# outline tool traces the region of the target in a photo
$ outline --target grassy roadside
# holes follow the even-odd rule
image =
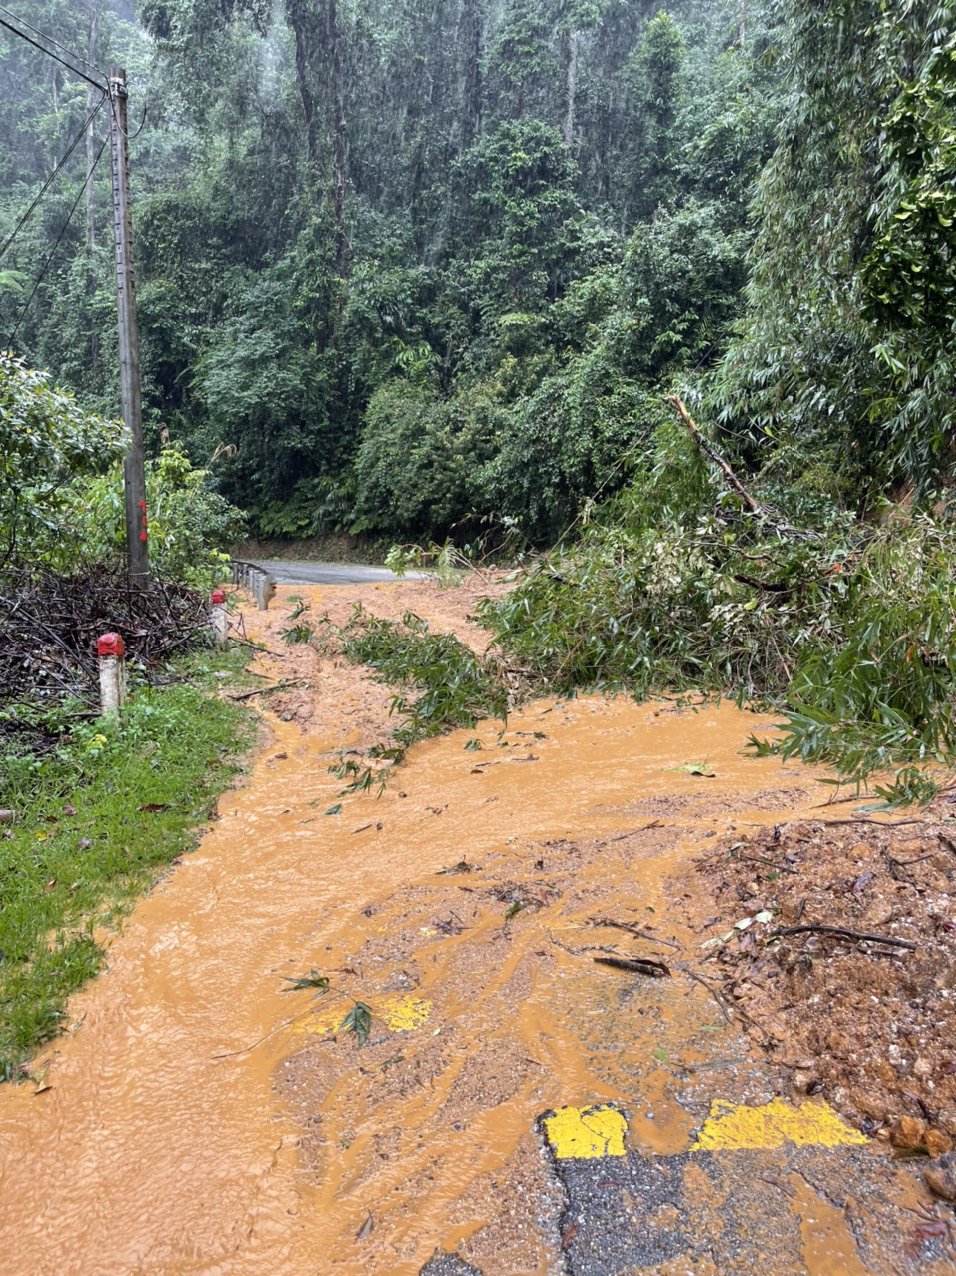
[[[212,814],[217,799],[239,768],[238,756],[254,740],[255,720],[245,708],[211,693],[220,681],[213,673],[228,671],[233,685],[240,681],[246,657],[240,653],[205,653],[182,664],[183,681],[156,689],[142,688],[130,698],[122,731],[98,721],[80,723],[62,746],[42,759],[6,757],[0,775],[0,807],[14,814],[0,829],[0,1081],[23,1078],[35,1049],[55,1036],[61,1028],[67,997],[99,970],[105,954],[93,935],[96,927],[115,923],[155,882],[169,863],[196,844],[196,828]]]

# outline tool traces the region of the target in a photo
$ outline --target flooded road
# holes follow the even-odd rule
[[[680,880],[694,858],[738,826],[773,822],[824,800],[810,772],[739,754],[758,720],[728,705],[696,711],[597,698],[535,703],[509,719],[418,745],[383,797],[347,796],[328,769],[343,747],[363,745],[385,722],[388,693],[310,651],[283,652],[277,635],[290,609],[277,603],[267,616],[247,613],[247,626],[276,652],[257,658],[260,672],[308,678],[295,703],[266,713],[268,737],[243,788],[225,794],[203,843],[135,911],[109,949],[108,971],[69,1004],[73,1031],[50,1051],[49,1089],[0,1087],[0,1239],[10,1276],[116,1276],[120,1273],[313,1276],[327,1272],[415,1276],[437,1250],[465,1252],[488,1276],[562,1270],[560,1215],[568,1198],[542,1154],[537,1117],[569,1105],[626,1104],[628,1150],[683,1156],[715,1099],[757,1105],[773,1098],[773,1084],[707,990],[677,970],[683,949],[701,943],[682,918]],[[622,951],[675,966],[671,978],[639,978],[593,960]],[[816,1194],[805,1184],[781,1210],[806,1232]],[[373,1013],[367,1044],[339,1029],[357,1001]],[[801,1267],[767,1265],[766,1271],[828,1271],[810,1227]],[[370,610],[400,608],[402,587],[380,586],[364,595]],[[330,978],[328,994],[282,990],[313,969]],[[317,612],[329,599],[317,587],[309,595]]]

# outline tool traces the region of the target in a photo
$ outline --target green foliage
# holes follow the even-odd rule
[[[186,454],[174,445],[166,445],[157,458],[146,463],[146,486],[151,567],[161,576],[203,588],[221,578],[228,556],[224,551],[241,536],[245,526],[242,514],[213,489],[210,472],[193,468]],[[125,543],[125,515],[122,473],[115,469],[108,475],[74,484],[70,493],[71,520],[83,554],[94,561],[122,554]]]
[[[115,923],[169,863],[193,845],[193,829],[207,818],[235,770],[234,753],[250,739],[249,720],[232,702],[204,695],[196,685],[178,684],[157,690],[137,689],[125,713],[123,729],[100,721],[76,725],[55,751],[36,760],[5,756],[0,765],[0,804],[17,812],[10,836],[0,840],[0,1078],[21,1077],[34,1050],[61,1030],[66,999],[100,968],[104,948],[93,936],[98,928]],[[216,666],[229,668],[229,657],[222,656]]]
[[[901,6],[863,0],[824,5],[802,0],[793,6],[784,47],[791,94],[778,149],[761,179],[756,206],[758,225],[746,323],[723,364],[715,393],[727,432],[744,438],[747,463],[773,466],[795,478],[822,458],[860,505],[876,501],[887,486],[905,481],[925,492],[951,464],[953,287],[950,221],[954,157],[953,38],[956,8],[949,0],[909,0]]]
[[[484,386],[466,398],[442,401],[426,389],[393,382],[376,392],[369,406],[362,442],[355,463],[356,517],[352,530],[394,533],[408,531],[424,537],[437,536],[468,513],[482,508],[481,469],[494,453],[498,425],[503,414]]]
[[[58,538],[68,533],[70,525],[67,486],[78,475],[95,473],[121,458],[126,445],[122,426],[84,412],[72,397],[52,388],[46,374],[28,369],[22,360],[0,350],[0,537],[7,558],[19,548],[27,555],[56,553]]]
[[[484,618],[508,656],[518,659],[536,683],[561,694],[582,687],[626,689],[639,696],[697,686],[747,702],[756,700],[786,708],[788,717],[780,752],[833,763],[842,777],[855,782],[897,765],[956,764],[956,732],[952,716],[952,669],[956,667],[956,593],[951,566],[956,559],[956,531],[948,518],[894,514],[883,526],[864,528],[798,490],[772,489],[780,514],[752,515],[733,494],[717,488],[687,439],[667,426],[656,433],[655,450],[629,490],[596,517],[576,547],[546,556],[517,591],[485,607]],[[916,793],[918,784],[904,777],[894,792]],[[790,519],[807,529],[794,534]]]
[[[427,621],[408,611],[400,624],[371,616],[358,603],[349,622],[341,631],[342,647],[349,660],[374,668],[381,681],[402,689],[393,701],[392,712],[405,718],[393,735],[402,748],[457,727],[473,727],[481,717],[507,718],[508,695],[490,666],[451,634],[431,634]],[[412,700],[409,691],[418,693]]]
[[[365,1045],[371,1029],[373,1014],[372,1008],[362,1001],[356,1001],[352,1009],[348,1013],[337,1031],[348,1033],[352,1031],[355,1035],[357,1042],[360,1047]]]

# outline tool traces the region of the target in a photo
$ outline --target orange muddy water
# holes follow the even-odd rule
[[[727,705],[694,711],[596,698],[534,703],[500,723],[418,745],[383,797],[345,796],[328,769],[343,746],[364,743],[385,712],[386,692],[310,651],[282,653],[277,634],[288,615],[281,595],[268,616],[247,612],[247,626],[276,648],[256,668],[311,679],[282,719],[266,710],[268,736],[243,787],[225,794],[203,843],[136,909],[109,947],[108,970],[70,1003],[71,1030],[49,1053],[49,1089],[0,1088],[0,1270],[12,1276],[116,1276],[131,1273],[311,1276],[326,1272],[413,1275],[436,1249],[469,1244],[489,1275],[552,1270],[557,1244],[537,1227],[531,1197],[551,1193],[533,1129],[546,1109],[639,1095],[628,1135],[633,1145],[668,1154],[687,1148],[695,1118],[673,1098],[678,1073],[699,1098],[768,1099],[771,1094],[705,989],[685,978],[636,980],[593,961],[611,948],[674,963],[681,945],[701,943],[682,927],[679,876],[691,859],[736,826],[776,821],[824,800],[810,772],[740,755],[758,720]],[[375,1015],[367,1046],[336,1030],[357,999]],[[284,979],[316,969],[330,976],[328,996],[283,991]],[[374,610],[395,611],[402,595],[392,586],[353,591]],[[593,923],[606,917],[644,929],[649,940]],[[306,590],[318,611],[332,591]]]

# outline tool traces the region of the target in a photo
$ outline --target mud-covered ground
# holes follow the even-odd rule
[[[846,805],[829,806],[815,819],[777,825],[725,840],[697,862],[695,900],[700,938],[698,969],[716,985],[770,1058],[787,1067],[795,1095],[821,1093],[860,1128],[899,1147],[938,1155],[953,1148],[956,1137],[956,806],[949,795],[925,811],[905,816],[856,814]],[[840,928],[875,938],[859,939],[826,928]]]

